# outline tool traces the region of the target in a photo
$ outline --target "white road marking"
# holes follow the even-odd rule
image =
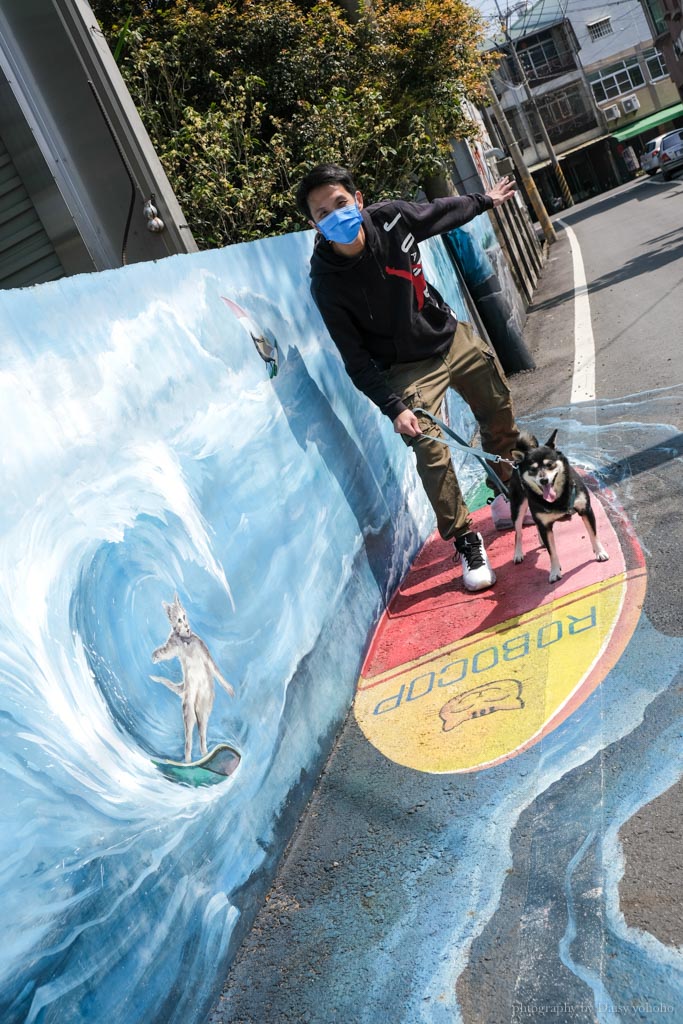
[[[571,397],[571,404],[595,400],[595,346],[586,278],[583,260],[579,244],[574,232],[564,221],[557,221],[565,230],[570,243],[573,264],[575,323],[575,356]]]

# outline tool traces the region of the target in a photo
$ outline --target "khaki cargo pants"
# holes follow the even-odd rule
[[[411,410],[420,407],[440,418],[442,402],[449,387],[455,389],[470,407],[480,428],[481,447],[488,452],[508,458],[519,434],[514,419],[510,390],[497,357],[467,323],[459,322],[450,348],[445,354],[417,362],[393,365],[387,372],[387,382]],[[441,444],[402,435],[403,439],[415,452],[418,473],[436,516],[438,529],[444,539],[454,538],[468,532],[472,527],[469,511],[460,489],[451,459],[451,449]],[[417,415],[423,434],[442,437],[441,429],[425,417]],[[495,471],[504,482],[511,475],[511,466],[496,463]]]

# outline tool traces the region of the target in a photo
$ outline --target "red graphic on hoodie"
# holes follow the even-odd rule
[[[426,286],[426,282],[422,272],[422,268],[421,263],[417,263],[412,271],[392,268],[386,265],[385,269],[388,274],[401,277],[410,280],[413,285],[419,310],[423,309]]]

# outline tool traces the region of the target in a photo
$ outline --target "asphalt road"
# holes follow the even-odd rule
[[[560,225],[565,222],[576,234],[584,261],[596,352],[596,424],[603,432],[596,442],[609,483],[614,485],[646,551],[651,581],[646,608],[654,623],[672,636],[683,633],[683,601],[672,564],[680,563],[683,528],[681,524],[683,416],[683,180],[662,183],[658,177],[643,178],[563,213],[558,219],[558,243],[553,247],[529,316],[525,337],[539,367],[534,373],[517,375],[512,382],[518,413],[532,419],[548,410],[569,406],[574,357],[573,280],[569,268],[568,240]]]
[[[256,923],[236,958],[211,1024],[361,1024],[382,1020],[394,1024],[511,1024],[525,1019],[598,1022],[632,1019],[683,1020],[683,988],[674,950],[683,943],[680,718],[683,702],[683,589],[678,578],[681,556],[683,362],[680,325],[683,306],[683,183],[639,180],[560,215],[577,235],[586,271],[596,351],[596,401],[571,405],[574,352],[574,294],[569,237],[559,229],[531,308],[525,335],[538,367],[511,379],[519,419],[540,436],[558,426],[558,444],[592,472],[625,510],[647,558],[648,580],[645,614],[621,667],[623,691],[614,685],[597,694],[598,736],[582,731],[582,710],[570,721],[564,738],[571,767],[551,780],[547,775],[548,752],[539,745],[502,767],[461,776],[423,774],[392,764],[367,743],[351,714]],[[616,830],[626,858],[621,881],[609,883]],[[628,1015],[600,1001],[605,993],[630,996]],[[641,948],[617,921],[650,934]],[[616,912],[604,895],[618,890]]]
[[[646,555],[649,582],[644,611],[657,630],[666,637],[683,637],[683,592],[677,570],[683,562],[683,350],[683,180],[663,183],[659,176],[638,180],[559,215],[558,242],[553,247],[529,316],[525,338],[538,363],[538,370],[512,378],[518,412],[533,425],[540,418],[554,420],[553,408],[568,407],[574,356],[574,331],[569,274],[569,241],[560,224],[570,225],[579,241],[585,268],[596,354],[596,398],[593,421],[588,415],[588,432],[569,426],[569,434],[602,471],[598,474],[624,507]],[[683,787],[680,781],[636,813],[619,834],[626,852],[626,869],[620,892],[626,921],[670,945],[683,945],[683,857]],[[661,670],[659,665],[646,663],[643,670],[654,674]]]
[[[580,243],[588,283],[592,322],[596,343],[596,395],[601,400],[665,386],[683,379],[680,344],[683,314],[683,180],[674,180],[667,184],[658,177],[640,179],[561,214],[558,220],[572,226]],[[564,275],[548,295],[553,279],[553,269],[567,240],[561,238],[559,246],[552,249],[540,293],[531,310],[527,338],[532,347],[540,347],[542,335],[548,338],[556,326],[560,327],[559,343],[566,348],[569,357],[565,367],[570,370],[573,359],[573,324],[571,314],[571,279]],[[553,370],[549,383],[555,388],[554,365],[541,360],[539,377]],[[546,394],[553,405],[561,404],[563,397],[559,381],[557,390]]]

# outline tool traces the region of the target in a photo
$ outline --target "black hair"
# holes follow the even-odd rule
[[[332,164],[321,164],[312,168],[304,177],[296,190],[295,199],[298,210],[307,218],[312,219],[308,199],[309,194],[316,188],[323,185],[332,185],[339,184],[353,196],[357,190],[356,186],[349,172],[340,166]]]

